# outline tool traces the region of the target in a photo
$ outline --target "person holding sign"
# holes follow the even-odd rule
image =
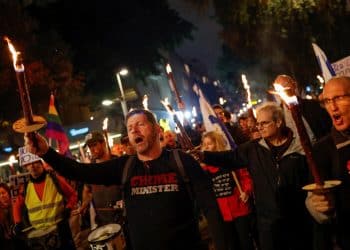
[[[220,210],[224,221],[226,225],[226,233],[229,239],[231,239],[230,243],[231,249],[248,250],[254,250],[252,227],[251,229],[252,200],[253,182],[246,168],[239,169],[235,171],[224,169],[217,167],[202,164],[202,168],[211,176],[213,187]],[[209,151],[224,151],[226,148],[226,143],[222,135],[214,131],[206,132],[202,137],[202,150]]]
[[[25,147],[19,148],[19,162],[21,166],[27,169],[30,175],[30,179],[25,185],[24,190],[24,194],[19,194],[15,199],[13,206],[13,213],[15,224],[13,231],[17,236],[26,235],[26,242],[29,249],[37,249],[74,250],[75,248],[68,222],[71,211],[76,208],[77,196],[75,192],[72,188],[63,178],[52,171],[44,168],[44,163],[41,158],[28,152]]]

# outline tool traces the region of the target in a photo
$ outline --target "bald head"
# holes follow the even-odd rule
[[[350,89],[350,77],[344,76],[340,76],[338,77],[334,77],[327,81],[324,89],[323,91],[324,93],[327,88],[327,86],[330,87],[328,86],[336,85],[345,89]]]
[[[290,96],[296,95],[298,94],[297,87],[297,83],[291,76],[287,75],[278,75],[274,81],[273,84],[279,84],[286,89],[286,93]]]
[[[340,76],[342,77],[335,77],[329,80],[325,85],[323,89],[322,98],[321,100],[330,116],[331,116],[334,127],[339,131],[344,131],[350,129],[350,77]]]

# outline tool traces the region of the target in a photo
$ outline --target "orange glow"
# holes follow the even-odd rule
[[[247,93],[247,107],[250,108],[252,107],[251,94],[250,90],[250,86],[249,85],[245,74],[242,74],[241,76],[243,84],[243,86]]]
[[[172,70],[170,64],[168,64],[170,63],[166,64],[166,71],[168,74],[172,72]]]
[[[160,101],[163,105],[167,111],[170,115],[174,115],[175,113],[175,112],[170,105],[170,104],[167,97],[165,99]]]
[[[144,95],[142,103],[145,110],[148,110],[148,96],[146,95]]]
[[[108,117],[106,117],[103,121],[103,130],[106,131],[107,131],[108,127]]]
[[[297,97],[295,95],[291,96],[288,96],[286,92],[284,91],[288,88],[285,88],[281,85],[277,83],[276,83],[272,85],[274,85],[275,92],[272,93],[280,96],[281,98],[288,106],[294,104],[298,104]]]
[[[17,51],[11,42],[11,41],[8,37],[4,37],[4,40],[8,43],[8,47],[11,54],[12,55],[13,65],[16,72],[23,72],[24,70],[24,65],[22,63],[18,64],[18,55],[21,53]]]

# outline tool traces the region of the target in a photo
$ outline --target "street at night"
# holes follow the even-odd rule
[[[269,0],[265,1],[179,0],[126,1],[88,0],[0,0],[0,249],[13,250],[309,250],[349,250],[350,246],[347,228],[350,221],[350,0]]]

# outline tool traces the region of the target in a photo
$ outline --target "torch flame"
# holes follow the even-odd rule
[[[179,128],[177,126],[176,128],[175,126],[174,131],[176,134],[181,134],[181,132]]]
[[[274,85],[275,92],[272,93],[275,94],[279,95],[284,102],[289,106],[293,104],[298,104],[297,97],[295,95],[291,96],[288,96],[286,92],[284,90],[288,88],[284,88],[281,84],[276,83],[272,84]]]
[[[149,110],[148,107],[148,97],[149,96],[145,95],[144,94],[142,103],[145,110]]]
[[[242,74],[241,76],[243,84],[243,86],[247,93],[247,108],[251,108],[252,107],[251,96],[250,87],[249,85],[245,74]]]
[[[107,131],[108,127],[108,117],[106,117],[103,121],[103,130],[106,131]]]
[[[24,65],[22,63],[18,64],[17,65],[18,60],[18,56],[20,53],[21,52],[17,52],[15,48],[11,42],[11,41],[8,37],[4,37],[4,40],[7,42],[9,50],[12,56],[13,64],[15,71],[19,72],[23,72],[24,70]]]
[[[8,160],[9,164],[12,165],[17,162],[16,157],[14,155],[10,155],[9,159]]]
[[[172,72],[172,70],[170,64],[168,64],[170,63],[166,64],[166,71],[168,74]]]
[[[192,115],[193,117],[197,117],[197,113],[196,108],[194,105],[192,108]]]
[[[188,65],[186,64],[184,64],[185,71],[189,76],[190,72],[190,69]]]
[[[169,97],[165,97],[163,102],[163,100],[160,101],[166,105],[169,105],[170,104],[168,98]]]
[[[167,111],[170,115],[174,115],[175,113],[175,112],[171,106],[169,102],[167,97],[165,98],[163,98],[165,99],[160,101],[163,105]]]

